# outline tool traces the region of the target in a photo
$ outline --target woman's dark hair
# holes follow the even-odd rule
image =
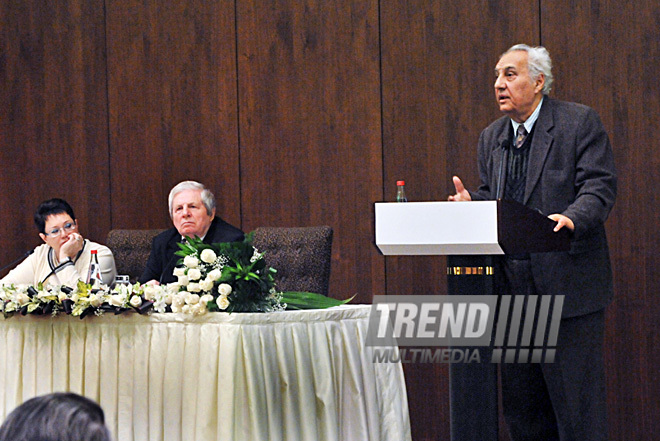
[[[72,220],[76,220],[72,207],[64,200],[59,198],[54,198],[43,202],[39,205],[34,215],[34,221],[36,226],[40,233],[45,233],[45,226],[46,220],[49,216],[64,213],[68,214]]]
[[[10,413],[0,428],[0,441],[111,441],[111,437],[105,424],[103,411],[97,403],[85,397],[72,393],[54,393],[29,399]]]

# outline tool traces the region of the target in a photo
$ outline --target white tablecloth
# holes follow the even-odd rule
[[[94,399],[103,407],[108,425],[116,441],[301,440],[410,440],[410,425],[402,365],[393,363],[372,363],[372,349],[364,346],[370,305],[354,305],[324,310],[283,312],[266,314],[238,314],[212,313],[198,318],[176,314],[157,314],[142,316],[132,313],[79,319],[72,317],[14,317],[0,321],[0,415],[3,419],[14,408],[28,398],[55,391],[73,391]]]

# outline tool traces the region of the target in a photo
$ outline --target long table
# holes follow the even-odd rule
[[[55,391],[70,391],[82,394],[98,402],[104,408],[107,424],[115,439],[123,441],[296,440],[410,440],[411,436],[404,376],[401,363],[373,363],[371,349],[365,345],[370,305],[351,305],[323,310],[278,312],[265,314],[211,313],[198,317],[180,314],[153,314],[145,317],[132,313],[87,318],[30,316],[0,319],[0,417],[4,417],[27,398]]]

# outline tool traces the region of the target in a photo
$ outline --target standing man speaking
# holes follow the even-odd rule
[[[616,193],[616,172],[610,142],[597,113],[584,105],[555,100],[548,97],[553,81],[550,56],[545,48],[519,44],[512,47],[501,56],[495,68],[495,96],[503,117],[495,121],[481,133],[478,148],[479,189],[469,192],[458,177],[452,178],[457,193],[448,198],[453,201],[512,199],[544,214],[557,222],[555,232],[567,227],[572,233],[570,251],[505,256],[502,263],[504,285],[499,291],[513,295],[565,295],[554,363],[501,363],[503,411],[512,440],[607,440],[606,400],[603,358],[604,312],[613,296],[612,276],[604,224],[614,204]]]

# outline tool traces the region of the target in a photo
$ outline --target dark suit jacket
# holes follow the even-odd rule
[[[145,283],[150,280],[157,280],[161,283],[171,283],[177,280],[173,273],[176,264],[180,257],[173,254],[179,250],[177,243],[181,241],[181,236],[175,228],[171,228],[158,235],[153,239],[151,251],[145,270],[139,280],[140,283]],[[212,222],[204,239],[204,243],[210,244],[215,243],[240,241],[244,239],[244,233],[239,229],[216,217]]]
[[[583,105],[550,99],[546,95],[535,124],[528,166],[524,204],[546,215],[558,213],[567,216],[575,223],[570,252],[535,253],[531,255],[532,272],[539,294],[565,294],[563,317],[571,317],[587,314],[604,308],[610,301],[613,295],[612,277],[604,223],[614,204],[616,193],[616,172],[610,142],[598,115],[593,109]],[[495,199],[503,148],[510,136],[511,124],[509,117],[505,116],[494,122],[481,133],[478,150],[478,162],[481,184],[477,191],[471,193],[473,200]]]

